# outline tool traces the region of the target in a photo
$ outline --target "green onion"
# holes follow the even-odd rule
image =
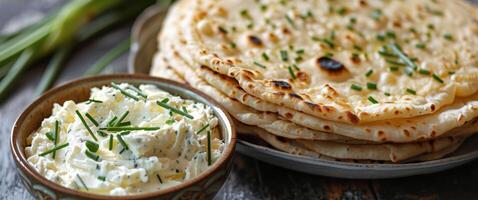
[[[377,90],[377,84],[372,82],[368,82],[367,84],[367,88],[370,90]]]
[[[399,66],[406,66],[406,64],[399,62],[387,59],[385,61],[389,64]]]
[[[115,123],[117,119],[117,117],[115,116],[108,122],[107,126],[110,127],[112,127]]]
[[[85,150],[85,155],[91,159],[95,161],[98,161],[99,160],[99,156],[87,150]]]
[[[335,44],[334,43],[331,39],[325,38],[321,40],[322,42],[326,44],[331,48],[333,48],[331,49],[335,48]]]
[[[427,46],[423,43],[419,43],[415,45],[415,47],[421,49],[425,49],[426,47]]]
[[[140,89],[134,86],[130,85],[129,86],[128,84],[127,89],[133,90],[135,92],[140,96],[146,99],[147,97],[147,95],[143,93]]]
[[[439,75],[434,74],[432,74],[433,79],[442,84],[445,82],[438,76]]]
[[[158,180],[161,184],[163,183],[161,178],[159,174],[156,174],[156,176]]]
[[[296,76],[291,66],[288,67],[289,74],[290,74],[292,79],[295,80],[296,78]]]
[[[116,132],[121,131],[132,131],[141,130],[148,131],[152,131],[160,129],[160,127],[103,127],[99,129],[102,130],[104,130]]]
[[[390,96],[391,94],[387,92],[384,92],[385,97],[386,96]]]
[[[388,68],[390,68],[390,71],[398,71],[399,69],[400,68],[396,66],[392,66]]]
[[[263,51],[262,56],[265,61],[269,61],[270,59],[268,55],[264,52]]]
[[[55,124],[54,140],[54,145],[56,146],[58,144],[59,136],[59,121],[57,120],[56,119]],[[56,152],[53,152],[52,157],[53,158],[55,158],[56,154]]]
[[[419,73],[423,75],[430,75],[431,74],[429,70],[423,69],[419,69]]]
[[[125,131],[120,133],[118,134],[122,136],[123,136],[131,134],[130,133],[130,131]]]
[[[358,91],[361,91],[362,89],[362,87],[358,85],[352,84],[351,87],[351,89]]]
[[[99,125],[99,124],[89,113],[85,113],[85,115],[97,128]]]
[[[76,173],[77,178],[81,181],[80,182],[84,188],[85,189],[88,191],[89,190],[82,178],[77,174]]]
[[[57,77],[60,71],[62,66],[70,55],[73,49],[73,45],[67,45],[67,46],[61,49],[54,54],[52,59],[49,63],[47,67],[47,69],[40,82],[36,90],[36,96],[40,95],[50,88]]]
[[[116,135],[116,136],[118,140],[123,147],[124,149],[128,150],[129,148],[125,141],[123,139],[121,135],[119,134]]]
[[[175,108],[163,102],[157,101],[156,103],[160,106],[164,108],[168,109],[172,112],[179,114],[186,117],[190,119],[191,119],[195,118],[189,114]]]
[[[44,152],[39,154],[39,156],[44,156],[57,151],[68,146],[69,144],[70,143],[66,143],[61,145],[60,145],[53,148]]]
[[[168,121],[167,119],[165,123],[169,125],[171,125],[175,123],[175,120],[173,119],[168,119]]]
[[[396,44],[391,44],[390,46],[392,50],[396,54],[400,57],[401,60],[405,62],[408,66],[415,70],[418,68],[416,64],[410,60],[410,58],[405,55]]]
[[[33,49],[26,49],[15,62],[11,69],[8,72],[5,77],[1,80],[0,85],[0,99],[4,98],[6,96],[13,85],[12,84],[21,74],[27,67],[30,63],[33,58],[35,53]]]
[[[89,76],[98,74],[105,69],[108,65],[110,63],[117,58],[123,54],[129,49],[130,45],[130,39],[127,39],[116,46],[102,57],[90,68],[86,71],[84,75]]]
[[[116,127],[121,127],[130,126],[131,124],[131,122],[129,121],[125,122],[122,122],[116,125]]]
[[[104,176],[98,176],[97,178],[102,181],[105,181],[106,179],[106,177]]]
[[[55,138],[52,132],[48,132],[45,134],[48,139],[53,142],[55,141]]]
[[[118,126],[121,122],[122,123],[125,118],[126,118],[129,113],[129,111],[125,111],[121,116],[117,122],[112,126],[116,126],[114,127]]]
[[[80,112],[77,110],[75,111],[77,115],[80,119],[82,123],[85,127],[89,133],[92,138],[96,141],[98,141],[96,137],[90,128],[87,124]]]
[[[206,124],[206,125],[199,129],[196,133],[197,134],[201,133],[203,131],[210,126],[208,125],[210,124]]]
[[[97,134],[103,137],[106,137],[107,135],[105,132],[101,131],[100,132],[98,129]]]
[[[280,56],[282,60],[282,61],[287,62],[288,60],[288,55],[287,51],[283,50],[280,50]]]
[[[113,135],[111,134],[109,138],[109,150],[111,151],[113,148]]]
[[[128,150],[124,148],[118,153],[121,154],[125,151]]]
[[[286,14],[285,17],[287,21],[291,26],[295,28],[296,27],[292,19]]]
[[[100,146],[96,143],[92,141],[88,140],[86,140],[85,145],[88,149],[90,151],[94,153],[96,153],[98,151],[99,147]]]
[[[103,103],[103,102],[98,100],[92,99],[88,99],[86,103],[86,104],[97,103]]]
[[[368,99],[371,103],[376,104],[378,104],[378,101],[374,98],[371,96],[369,96]]]
[[[135,101],[139,101],[139,98],[126,91],[120,87],[120,86],[113,82],[111,84],[113,88],[117,89],[118,90],[124,95],[135,100]]]
[[[210,166],[212,162],[211,149],[211,133],[209,130],[207,133],[207,154],[208,166]]]
[[[373,70],[371,68],[370,71],[369,69],[365,75],[367,77],[368,77],[373,74]]]
[[[298,54],[304,54],[305,52],[305,50],[304,49],[300,49],[295,52]]]
[[[399,57],[391,53],[383,51],[378,51],[378,52],[381,56],[394,58],[398,58]]]
[[[412,89],[408,88],[407,87],[406,92],[413,95],[416,95],[416,91]]]
[[[254,64],[259,67],[266,69],[266,66],[263,65],[255,61]]]
[[[453,41],[453,37],[452,34],[448,33],[446,33],[446,35],[445,33],[443,37],[448,40],[451,41]]]

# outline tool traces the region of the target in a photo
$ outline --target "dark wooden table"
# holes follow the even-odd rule
[[[383,180],[349,180],[324,177],[295,172],[270,165],[243,155],[238,154],[235,158],[233,170],[222,190],[217,194],[216,199],[226,200],[235,199],[373,199],[478,199],[478,161],[441,173],[397,179]],[[38,64],[27,71],[20,81],[16,85],[9,99],[0,103],[0,199],[32,199],[31,195],[26,191],[21,183],[10,154],[9,140],[11,127],[17,117],[28,104],[34,100],[33,94],[41,76],[44,70],[44,64]],[[128,24],[77,49],[73,56],[65,66],[57,84],[80,77],[82,73],[102,55],[114,45],[128,37],[131,24]],[[0,32],[10,20],[15,20],[22,17],[32,18],[33,13],[41,13],[57,5],[57,0],[0,0]],[[127,55],[116,60],[104,73],[122,72],[126,70]]]

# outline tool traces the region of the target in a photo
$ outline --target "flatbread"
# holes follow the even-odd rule
[[[267,101],[288,107],[327,120],[356,124],[389,119],[406,118],[434,113],[444,106],[452,103],[456,97],[465,97],[475,94],[478,89],[478,37],[478,25],[476,21],[476,9],[460,0],[452,1],[438,1],[432,5],[428,0],[383,1],[377,0],[368,1],[364,7],[359,4],[342,1],[313,0],[281,4],[265,0],[260,3],[267,6],[264,11],[256,0],[241,1],[237,0],[201,0],[188,2],[192,5],[187,9],[171,11],[166,21],[175,15],[186,14],[180,21],[174,21],[177,25],[163,30],[179,29],[185,31],[180,43],[186,57],[191,60],[237,80],[240,86],[248,93]],[[402,58],[391,61],[378,53],[383,46],[387,46],[387,52]],[[399,62],[400,72],[390,72],[390,63]],[[405,70],[417,65],[417,70],[409,77]],[[370,15],[380,9],[381,18],[374,20]],[[328,11],[332,8],[342,8],[343,15]],[[436,76],[420,74],[418,69],[425,69]],[[368,82],[377,84],[377,89],[367,89]],[[351,89],[353,84],[362,86],[362,92]],[[426,48],[416,48],[420,42],[426,42]],[[392,44],[399,43],[399,50],[393,51]],[[385,36],[385,41],[376,40],[378,34]],[[264,52],[270,57],[267,61],[261,56]],[[308,11],[312,11],[311,17],[302,15]],[[334,49],[328,44],[327,39],[334,43]],[[430,9],[442,14],[433,14]],[[351,18],[355,19],[354,24],[350,24]],[[295,64],[299,69],[289,67]],[[370,75],[366,76],[370,70],[374,70]]]

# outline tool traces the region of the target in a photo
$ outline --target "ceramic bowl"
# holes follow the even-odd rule
[[[235,128],[231,119],[227,113],[225,113],[219,104],[199,91],[187,86],[168,80],[141,75],[117,74],[84,78],[70,82],[49,91],[29,105],[16,121],[13,127],[11,137],[11,148],[12,154],[22,181],[31,194],[38,199],[67,199],[71,198],[78,199],[116,199],[120,200],[125,199],[212,199],[222,186],[228,175],[231,169],[232,159],[236,142],[236,137]],[[54,103],[61,104],[68,100],[72,100],[76,102],[86,101],[89,97],[91,88],[110,84],[112,82],[124,82],[136,85],[141,84],[152,84],[163,90],[187,99],[191,99],[205,104],[210,106],[219,120],[219,126],[226,145],[222,157],[216,161],[213,165],[197,177],[188,180],[176,186],[153,192],[143,193],[126,196],[113,196],[88,193],[64,187],[48,180],[38,173],[27,161],[24,150],[26,146],[26,138],[40,126],[43,119],[51,115],[52,108]]]

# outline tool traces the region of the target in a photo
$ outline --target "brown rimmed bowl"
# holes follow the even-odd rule
[[[51,90],[46,93],[29,105],[16,121],[13,127],[11,137],[11,149],[12,155],[23,183],[30,193],[37,199],[115,199],[119,200],[128,199],[212,199],[222,186],[230,172],[232,164],[232,159],[236,143],[236,134],[234,125],[230,117],[219,104],[201,92],[188,86],[168,80],[142,75],[120,74],[109,75],[89,77],[72,81]],[[155,85],[159,88],[170,93],[205,104],[211,107],[215,115],[219,120],[219,127],[226,146],[221,157],[210,167],[197,177],[188,180],[176,186],[153,192],[142,193],[125,196],[119,196],[101,195],[89,193],[67,188],[48,180],[41,175],[28,163],[24,150],[26,146],[26,138],[33,132],[39,128],[43,119],[51,115],[52,108],[54,103],[62,103],[68,100],[72,100],[76,102],[86,101],[89,97],[91,88],[110,84],[112,82],[120,83],[125,82],[135,85],[144,84],[150,84]]]

